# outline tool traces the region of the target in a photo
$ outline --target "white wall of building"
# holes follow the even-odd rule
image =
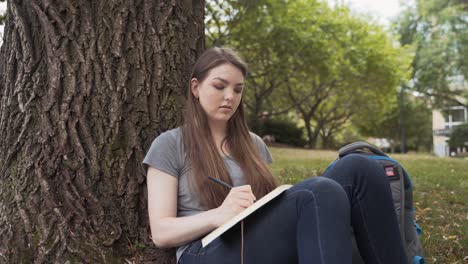
[[[448,107],[442,110],[434,110],[432,114],[433,140],[434,155],[441,157],[446,157],[451,155],[449,147],[447,141],[449,138],[450,131],[457,126],[462,124],[468,121],[468,109],[463,106],[455,106],[451,107]],[[457,149],[456,152],[465,152],[467,149]],[[441,113],[445,110],[445,114]]]
[[[433,133],[433,145],[434,153],[436,156],[443,157],[449,156],[449,150],[447,142],[448,138],[447,136],[439,135],[440,134],[438,133],[443,134],[445,129],[445,120],[441,112],[436,110],[434,110],[432,115]]]

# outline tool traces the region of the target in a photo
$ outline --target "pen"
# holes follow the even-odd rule
[[[232,189],[232,186],[220,180],[210,176],[208,176],[208,178],[216,183],[221,185],[229,189]]]

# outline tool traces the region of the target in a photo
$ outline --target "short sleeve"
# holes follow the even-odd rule
[[[180,142],[174,134],[173,131],[174,130],[165,132],[160,135],[152,142],[151,146],[146,155],[143,161],[143,163],[162,171],[177,178],[179,177],[181,168],[180,163]]]
[[[265,161],[266,163],[271,164],[273,161],[272,156],[267,146],[263,140],[257,135],[251,132],[250,133],[251,135],[253,140],[259,151],[262,157]]]

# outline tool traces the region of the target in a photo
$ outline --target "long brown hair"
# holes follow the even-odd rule
[[[224,161],[213,139],[206,114],[198,100],[192,93],[189,84],[184,114],[184,123],[182,130],[185,153],[192,170],[193,176],[189,181],[198,193],[200,197],[201,204],[208,209],[220,206],[230,190],[209,181],[208,175],[233,185]],[[244,108],[242,99],[236,111],[227,123],[227,136],[223,141],[229,148],[230,154],[236,161],[242,170],[247,183],[251,185],[253,192],[257,199],[263,196],[276,187],[277,183],[260,153],[249,132],[244,113]],[[201,82],[206,78],[210,70],[220,65],[228,63],[238,68],[246,78],[247,70],[245,62],[230,48],[211,48],[204,52],[195,63],[190,80],[194,78]]]

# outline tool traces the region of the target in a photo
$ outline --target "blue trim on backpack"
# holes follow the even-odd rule
[[[339,159],[335,159],[326,169],[323,174],[325,174],[328,170],[332,168]]]
[[[424,258],[420,256],[414,256],[413,260],[413,264],[425,264]]]
[[[414,222],[414,226],[415,224],[416,231],[419,237],[422,233],[422,230],[415,220],[413,220]]]

